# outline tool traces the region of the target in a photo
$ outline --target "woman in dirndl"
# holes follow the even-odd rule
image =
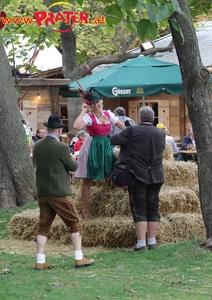
[[[81,193],[83,208],[81,214],[84,219],[90,219],[89,202],[90,190],[94,179],[95,180],[101,180],[110,175],[119,153],[119,149],[111,145],[109,136],[112,126],[115,125],[122,130],[126,126],[109,110],[103,110],[103,101],[100,95],[95,91],[93,92],[87,92],[84,97],[84,102],[82,106],[82,111],[74,123],[74,128],[78,130],[82,129],[86,126],[89,135],[85,140],[80,150],[78,158],[78,167],[75,173],[75,177],[78,178],[83,179],[83,183]]]

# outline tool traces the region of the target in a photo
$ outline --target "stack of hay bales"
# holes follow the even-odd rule
[[[172,151],[169,147],[165,148],[163,161],[165,176],[166,180],[160,192],[160,200],[159,211],[161,215],[161,219],[157,236],[157,240],[159,244],[182,241],[193,237],[201,239],[205,239],[205,230],[200,210],[197,165],[192,162],[179,162],[174,159]],[[101,181],[95,181],[92,186],[89,204],[92,218],[88,220],[81,219],[83,227],[83,246],[88,247],[100,246],[107,247],[130,247],[135,245],[136,239],[134,226],[130,210],[128,194],[122,188],[115,186],[115,184],[108,178]],[[17,239],[34,240],[37,232],[39,211],[40,210],[28,210],[16,215],[11,219],[10,226],[10,231],[12,236]],[[52,240],[58,240],[65,244],[71,244],[70,233],[59,217],[56,217],[51,230],[49,238]],[[82,209],[81,196],[82,181],[74,178],[72,186],[74,203],[80,215]]]

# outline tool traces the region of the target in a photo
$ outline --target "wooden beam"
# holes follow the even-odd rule
[[[185,99],[183,95],[180,95],[179,98],[179,119],[180,129],[179,127],[180,131],[180,139],[182,142],[182,138],[187,134],[186,127],[186,120],[185,113],[186,113],[185,109],[185,105],[187,105],[185,101]]]
[[[69,85],[71,82],[71,80],[67,78],[63,79],[48,79],[28,78],[23,78],[16,84],[19,86],[69,86]]]
[[[50,88],[51,110],[52,114],[57,114],[58,116],[59,112],[59,90],[58,86],[51,86]]]

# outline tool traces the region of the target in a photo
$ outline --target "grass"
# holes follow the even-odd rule
[[[203,249],[198,246],[200,241],[192,240],[173,244],[168,244],[160,247],[156,250],[130,253],[125,249],[114,249],[89,253],[89,257],[95,257],[95,264],[90,267],[78,269],[74,268],[73,255],[70,250],[70,257],[48,257],[48,262],[56,264],[55,268],[51,270],[39,271],[32,270],[35,262],[35,257],[30,256],[6,253],[1,253],[0,266],[0,300],[25,300],[32,299],[67,300],[71,299],[78,300],[84,299],[88,300],[99,299],[105,300],[120,299],[144,299],[165,300],[169,299],[178,300],[205,300],[212,299],[212,256],[211,252]],[[0,223],[1,239],[6,238],[9,233],[6,224],[14,213],[21,210],[14,210],[10,211],[0,210],[0,220],[4,221]]]

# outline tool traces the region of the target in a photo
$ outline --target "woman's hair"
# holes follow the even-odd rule
[[[67,134],[68,137],[72,140],[76,135],[73,131],[69,131]]]
[[[77,134],[77,138],[79,139],[86,134],[87,136],[87,132],[84,130],[80,130]]]

